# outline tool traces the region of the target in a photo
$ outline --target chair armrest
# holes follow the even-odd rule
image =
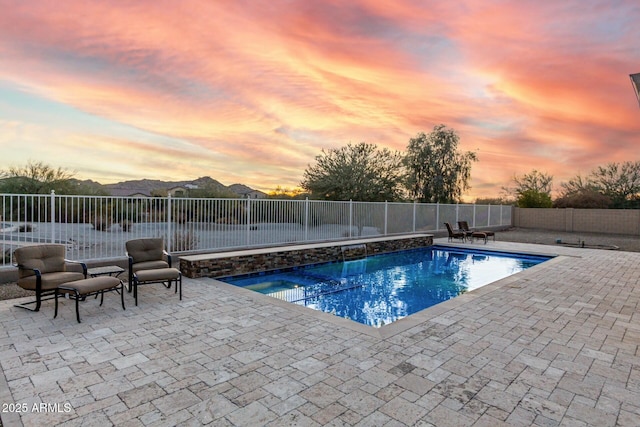
[[[170,268],[172,265],[172,256],[165,250],[163,250],[163,254],[167,257],[167,261]]]
[[[42,278],[41,277],[41,273],[39,269],[34,268],[30,268],[20,264],[14,264],[16,267],[22,270],[30,270],[34,272],[38,279]]]
[[[29,270],[33,271],[36,277],[36,292],[39,293],[41,292],[41,286],[42,281],[41,274],[40,270],[35,268],[31,268],[18,264],[17,265],[18,268],[24,270]],[[18,283],[19,285],[19,280]]]
[[[65,263],[78,264],[81,266],[83,271],[82,271],[86,279],[87,275],[87,268],[86,263],[79,261],[74,260],[64,259]]]

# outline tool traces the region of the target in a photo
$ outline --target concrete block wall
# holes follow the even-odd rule
[[[583,232],[609,234],[618,234],[636,236],[640,236],[640,210],[622,209],[571,209],[514,208],[513,224],[515,227],[540,229],[569,232]]]

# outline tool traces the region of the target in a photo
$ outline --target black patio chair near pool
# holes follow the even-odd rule
[[[465,233],[467,238],[469,238],[472,243],[474,238],[479,239],[483,239],[485,244],[487,243],[488,237],[492,237],[495,242],[495,234],[493,231],[485,230],[480,230],[470,229],[467,221],[458,221],[458,225],[460,230]]]
[[[455,239],[459,239],[463,241],[463,243],[466,239],[466,233],[462,231],[457,230],[453,230],[453,228],[450,223],[446,222],[444,223],[447,229],[448,233],[448,241],[450,242],[454,240]]]

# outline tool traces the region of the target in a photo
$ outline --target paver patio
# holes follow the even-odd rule
[[[640,425],[640,253],[493,242],[473,246],[562,255],[552,260],[379,329],[369,327],[208,279],[184,280],[184,300],[158,285],[142,288],[138,308],[130,294],[126,297],[127,309],[123,312],[116,295],[106,295],[102,308],[93,298],[81,305],[83,324],[76,323],[72,301],[65,300],[53,320],[53,301],[46,302],[38,314],[12,307],[15,301],[0,301],[0,399],[4,426],[173,426],[177,425],[252,426],[272,425],[329,426],[531,426],[635,426]]]

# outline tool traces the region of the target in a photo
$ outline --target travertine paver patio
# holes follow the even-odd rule
[[[81,304],[83,324],[76,324],[72,304],[66,300],[57,319],[53,319],[53,302],[46,302],[41,312],[33,313],[13,307],[14,300],[0,302],[0,399],[4,426],[86,426],[263,425],[460,426],[541,425],[604,426],[640,424],[640,314],[640,253],[635,253],[491,242],[485,247],[561,254],[565,255],[377,330],[207,279],[185,280],[183,301],[159,285],[141,288],[138,308],[128,295],[126,311],[122,311],[116,295],[106,295],[103,308],[94,299]],[[26,408],[25,413],[6,412],[11,404]]]

